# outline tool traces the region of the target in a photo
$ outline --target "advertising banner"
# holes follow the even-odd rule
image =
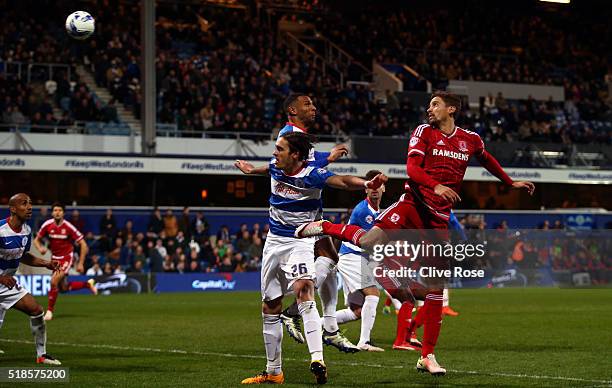
[[[15,278],[21,287],[25,288],[31,295],[36,296],[46,296],[51,288],[50,283],[51,277],[50,275],[34,274],[30,274],[28,275],[15,275]]]
[[[256,291],[260,290],[260,272],[248,272],[246,273],[190,273],[186,274],[166,273],[160,273],[156,274],[156,284],[154,291],[159,293],[166,292],[199,292],[222,291]]]
[[[113,275],[106,275],[94,277],[99,294],[104,295],[109,295],[117,293],[148,293],[152,288],[152,283],[154,280],[154,275],[148,274],[115,274]],[[82,276],[70,276],[68,281],[76,280],[79,281],[85,281],[91,278],[87,276]],[[89,290],[85,289],[74,292],[75,293],[90,294]]]
[[[0,154],[0,170],[29,171],[104,172],[190,174],[225,175],[241,175],[240,171],[234,167],[234,161],[225,159],[163,158],[120,157],[110,156],[23,155]],[[612,171],[606,170],[592,170],[527,168],[507,168],[506,173],[515,180],[527,180],[543,183],[607,184],[612,184]],[[368,171],[373,169],[380,170],[391,178],[406,179],[406,167],[402,164],[339,162],[329,166],[329,170],[337,174],[364,176]],[[498,180],[482,167],[468,167],[465,177],[465,181],[496,181]]]

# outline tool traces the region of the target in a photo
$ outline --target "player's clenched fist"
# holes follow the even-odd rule
[[[377,175],[371,180],[366,182],[365,184],[366,188],[375,190],[384,184],[388,181],[388,177],[382,173]]]
[[[0,283],[9,289],[12,289],[16,284],[16,280],[11,276],[0,276]]]
[[[440,184],[439,184],[434,187],[434,193],[444,198],[451,203],[454,204],[461,201],[460,197],[455,191],[448,187]]]

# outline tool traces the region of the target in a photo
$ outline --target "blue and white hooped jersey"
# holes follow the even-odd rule
[[[309,155],[308,162],[316,167],[320,168],[325,167],[329,164],[328,158],[330,154],[329,152],[322,152],[314,151],[314,149],[311,149]],[[281,129],[279,133],[279,137],[292,132],[296,132],[307,133],[303,129],[293,124],[294,123],[287,122],[285,126]]]
[[[289,176],[279,169],[271,162],[269,168],[271,179],[271,189],[269,215],[270,231],[274,234],[280,236],[293,237],[296,227],[304,223],[314,221],[322,216],[322,201],[321,196],[326,180],[334,174],[323,168],[308,165],[295,175]]]
[[[356,225],[367,231],[371,229],[374,225],[374,222],[381,210],[375,210],[370,204],[366,198],[354,208],[349,221],[349,225]],[[350,254],[348,253],[362,254],[363,250],[359,247],[353,244],[347,242],[343,242],[339,251],[339,255]]]
[[[10,276],[14,275],[24,254],[30,250],[32,237],[31,228],[26,224],[22,225],[21,231],[17,232],[12,229],[8,223],[8,219],[0,220],[0,275],[6,275]]]

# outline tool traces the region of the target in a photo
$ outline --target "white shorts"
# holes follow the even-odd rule
[[[0,284],[0,310],[8,310],[26,295],[28,294],[28,291],[18,283],[11,289],[10,289],[5,286]]]
[[[339,256],[339,261],[337,267],[342,279],[343,285],[346,290],[346,295],[356,291],[370,287],[376,287],[377,283],[374,277],[372,268],[368,265],[369,261],[363,256],[353,253],[350,253]]]
[[[289,293],[295,281],[301,279],[315,280],[314,251],[315,238],[309,238],[299,239],[291,237],[284,237],[275,235],[269,232],[264,246],[263,253],[261,276],[261,286],[262,300],[267,301],[275,299]]]

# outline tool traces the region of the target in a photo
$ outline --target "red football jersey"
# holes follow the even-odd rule
[[[416,128],[413,132],[409,142],[408,156],[417,153],[423,155],[424,159],[421,166],[428,175],[439,183],[459,192],[469,160],[472,155],[480,155],[484,150],[484,143],[478,134],[458,127],[449,135],[425,123]],[[426,187],[415,183],[408,178],[405,187],[433,211],[447,218],[451,208],[451,203],[434,193],[433,188]]]
[[[63,220],[58,226],[52,218],[43,223],[40,230],[37,235],[39,239],[48,236],[50,242],[49,244],[49,248],[53,257],[58,258],[73,254],[74,249],[74,244],[84,239],[82,233],[75,228],[70,222]]]

